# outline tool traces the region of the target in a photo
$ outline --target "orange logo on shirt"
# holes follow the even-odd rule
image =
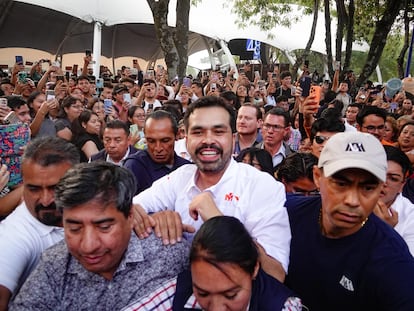
[[[239,197],[237,195],[233,195],[233,193],[231,192],[225,195],[225,201],[233,201],[233,199],[237,201],[239,200]]]

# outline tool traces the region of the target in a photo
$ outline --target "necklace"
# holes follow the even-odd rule
[[[318,219],[319,227],[320,227],[320,231],[324,236],[328,236],[328,234],[326,230],[324,229],[323,225],[322,212],[322,208],[320,208]],[[364,227],[364,226],[368,220],[368,216],[366,219],[361,222],[361,228]]]

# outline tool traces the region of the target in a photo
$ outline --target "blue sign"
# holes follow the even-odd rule
[[[261,42],[256,40],[248,39],[246,41],[246,51],[252,51],[253,53],[253,59],[260,59],[260,52]]]

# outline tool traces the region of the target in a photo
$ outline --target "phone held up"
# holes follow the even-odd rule
[[[301,87],[302,91],[302,96],[305,97],[309,96],[310,89],[311,85],[311,77],[307,76],[302,76],[299,81],[299,86]]]

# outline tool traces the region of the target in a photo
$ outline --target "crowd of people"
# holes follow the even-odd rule
[[[116,76],[104,66],[96,75],[90,70],[91,56],[87,55],[80,73],[64,72],[58,62],[46,67],[39,61],[29,70],[20,62],[0,81],[0,117],[3,145],[14,153],[1,152],[0,186],[0,310],[244,310],[414,310],[414,264],[414,174],[414,78],[403,79],[397,89],[367,81],[362,88],[356,86],[354,73],[337,70],[331,82],[317,80],[306,64],[295,82],[290,71],[279,72],[277,64],[266,73],[253,72],[249,62],[238,70],[218,68],[168,82],[167,69],[160,65],[143,72],[135,60],[130,68],[124,65]],[[22,148],[21,139],[7,130],[20,128],[27,136]],[[10,182],[15,174],[21,182]],[[13,156],[15,167],[7,166]]]

